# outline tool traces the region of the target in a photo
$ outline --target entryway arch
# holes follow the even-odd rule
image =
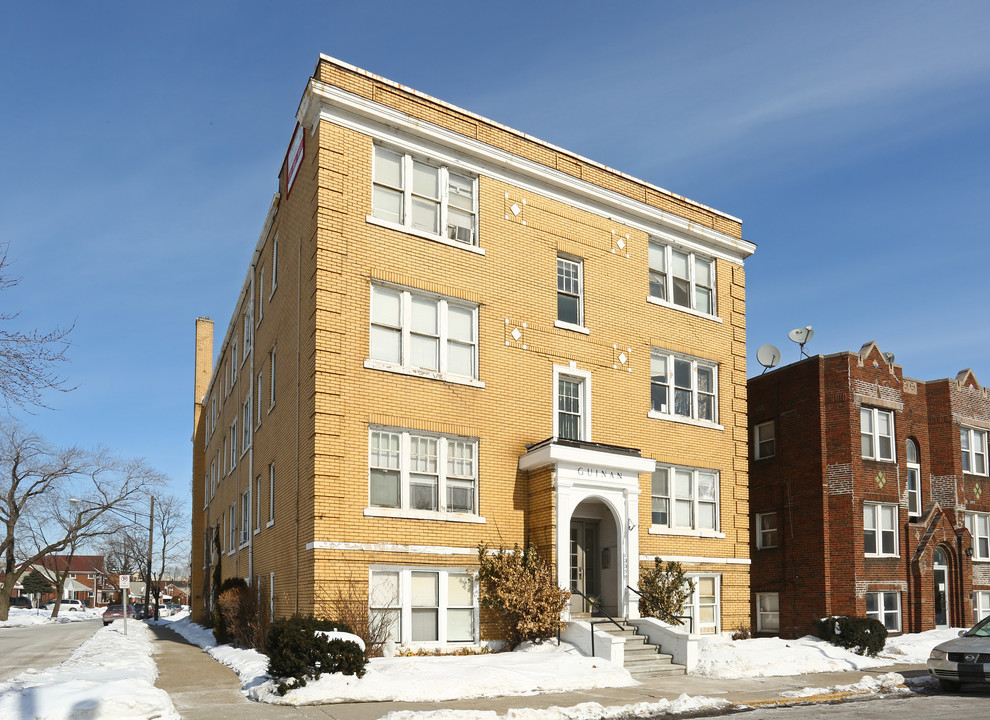
[[[933,597],[934,613],[934,623],[936,628],[948,628],[951,622],[950,609],[952,605],[949,560],[949,551],[941,545],[934,549],[933,560],[933,571],[934,593]]]

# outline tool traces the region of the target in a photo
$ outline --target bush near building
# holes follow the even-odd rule
[[[852,650],[861,655],[876,656],[878,652],[884,648],[886,639],[888,633],[886,627],[877,619],[846,616],[832,616],[813,620],[816,632],[820,638],[840,647]]]

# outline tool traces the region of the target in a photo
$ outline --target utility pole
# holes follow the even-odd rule
[[[148,617],[150,592],[152,573],[153,543],[154,503],[154,497],[151,495],[150,502],[149,529],[149,534],[147,564],[147,576],[145,579],[145,594],[144,599],[145,617]],[[156,602],[154,618],[157,619],[157,604]]]

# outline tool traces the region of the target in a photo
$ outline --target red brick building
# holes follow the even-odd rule
[[[987,442],[990,425],[990,399],[971,371],[963,371],[954,379],[919,381],[904,377],[901,366],[871,342],[858,351],[811,357],[749,379],[750,459],[750,495],[753,535],[752,569],[753,628],[758,632],[793,638],[811,632],[813,618],[844,614],[873,617],[885,623],[890,632],[917,632],[942,626],[967,626],[990,613],[990,507]]]

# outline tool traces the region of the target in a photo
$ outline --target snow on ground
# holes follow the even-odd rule
[[[149,629],[140,622],[128,623],[128,635],[124,635],[121,621],[99,630],[76,650],[70,658],[61,664],[41,671],[30,669],[0,685],[0,718],[41,718],[45,720],[74,720],[80,718],[91,720],[180,720],[167,692],[154,687],[158,672],[154,661]]]
[[[59,623],[78,622],[102,618],[104,608],[77,610],[69,611],[63,606],[56,618],[51,618],[51,611],[43,609],[10,608],[7,621],[0,621],[0,627],[19,627],[51,623]]]
[[[798,690],[781,692],[780,696],[786,698],[804,698],[821,695],[840,693],[875,693],[888,694],[904,692],[911,692],[904,687],[905,678],[897,672],[890,672],[881,675],[871,676],[863,676],[859,682],[846,685],[834,686],[827,688],[814,688],[808,687]]]
[[[731,704],[727,699],[682,695],[674,700],[662,699],[654,703],[639,703],[616,706],[604,706],[595,702],[588,702],[568,707],[552,706],[546,709],[530,708],[515,708],[500,716],[494,711],[444,709],[435,711],[397,711],[386,714],[379,720],[495,720],[499,718],[506,720],[613,720],[634,717],[649,718],[664,714],[696,713],[706,711],[719,710]]]
[[[713,637],[702,641],[697,668],[691,673],[701,676],[723,679],[793,675],[822,672],[855,671],[895,664],[924,664],[932,648],[939,643],[957,636],[960,629],[942,629],[888,639],[885,649],[875,658],[861,656],[812,636],[807,636],[794,640],[785,640],[777,638],[759,638],[735,641],[720,637]]]

